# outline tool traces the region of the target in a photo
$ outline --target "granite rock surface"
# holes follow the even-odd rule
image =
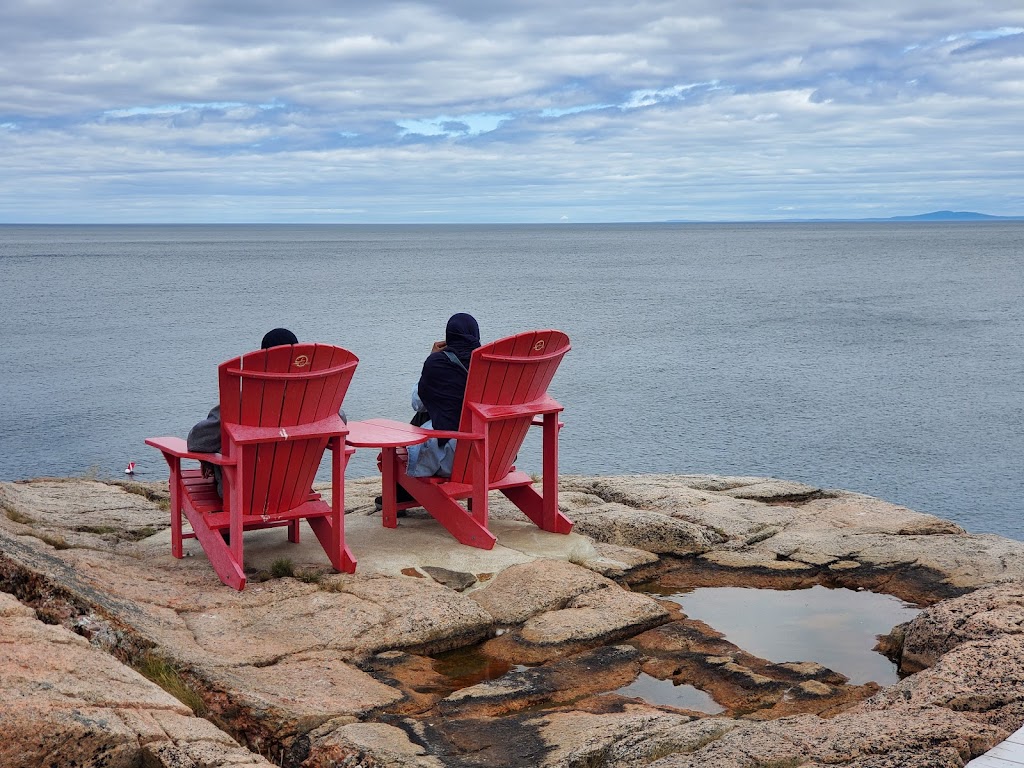
[[[953,523],[866,496],[770,478],[694,476],[562,477],[560,507],[577,525],[569,537],[538,532],[497,496],[492,507],[499,543],[493,552],[465,552],[423,513],[411,512],[396,531],[383,530],[373,512],[374,480],[351,480],[345,488],[349,542],[361,564],[355,575],[332,573],[316,544],[289,545],[278,530],[246,534],[250,583],[241,594],[222,586],[193,542],[182,561],[168,554],[166,490],[157,484],[50,479],[0,484],[0,726],[9,737],[0,746],[0,765],[35,765],[67,756],[82,765],[171,766],[270,765],[316,768],[338,765],[481,768],[494,765],[610,768],[614,766],[960,766],[1024,723],[1024,544],[995,536],[969,534]],[[851,685],[840,672],[806,661],[760,659],[637,585],[654,578],[673,588],[722,585],[780,588],[820,585],[886,591],[926,607],[915,619],[891,632],[884,646],[909,676],[887,688]],[[720,704],[715,714],[660,705],[618,692],[640,674],[700,688]],[[165,666],[164,690],[136,672],[155,658]],[[292,576],[271,578],[271,564],[286,557]]]

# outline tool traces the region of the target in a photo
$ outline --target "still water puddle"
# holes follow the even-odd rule
[[[898,681],[896,666],[874,649],[879,635],[887,634],[895,625],[911,620],[920,612],[918,608],[889,595],[816,586],[807,589],[779,590],[732,587],[706,587],[689,590],[663,587],[655,582],[635,589],[678,603],[689,618],[703,621],[746,652],[773,662],[817,662],[848,677],[851,684],[858,685],[872,681],[884,686]],[[496,659],[482,652],[480,645],[447,652],[434,657],[434,669],[446,678],[445,687],[455,691],[532,667]],[[631,698],[640,698],[652,704],[716,714],[725,710],[708,694],[696,687],[670,679],[662,680],[641,672],[634,681],[615,692]]]
[[[899,681],[895,665],[874,649],[878,635],[885,635],[896,625],[914,618],[920,609],[889,595],[816,586],[807,589],[777,590],[730,587],[697,588],[690,591],[670,591],[655,585],[642,590],[679,603],[687,617],[702,621],[725,635],[726,639],[750,654],[779,663],[813,661],[845,675],[856,685],[872,681],[884,686]]]
[[[649,703],[669,706],[712,714],[723,713],[724,709],[710,695],[690,685],[677,683],[672,680],[662,680],[641,672],[634,682],[617,690],[616,693],[629,697],[638,697]]]
[[[519,671],[529,667],[509,663],[484,654],[478,645],[442,653],[434,657],[434,670],[448,679],[449,686],[456,690],[499,678],[510,672]]]

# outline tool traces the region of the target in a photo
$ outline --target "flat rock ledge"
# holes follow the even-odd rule
[[[346,533],[359,565],[356,575],[334,574],[310,532],[295,546],[277,529],[246,534],[248,586],[241,594],[222,586],[192,540],[182,561],[170,557],[165,484],[52,478],[0,483],[0,765],[7,767],[208,768],[273,765],[291,768],[540,766],[554,768],[858,766],[864,768],[962,766],[1024,724],[1024,544],[997,536],[969,534],[953,523],[864,495],[764,477],[645,476],[561,478],[560,507],[576,524],[568,537],[540,532],[497,496],[491,514],[499,545],[488,552],[460,546],[423,512],[412,510],[396,530],[383,529],[372,508],[379,480],[350,480],[346,485]],[[914,620],[893,629],[880,645],[904,677],[893,686],[853,685],[839,672],[811,662],[761,660],[638,585],[654,580],[667,587],[734,586],[790,589],[815,585],[882,591],[923,606]],[[715,713],[659,705],[619,692],[642,674],[704,690],[719,704]]]

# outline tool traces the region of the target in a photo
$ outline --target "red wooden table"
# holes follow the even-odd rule
[[[347,444],[356,448],[377,448],[381,450],[380,467],[382,478],[382,519],[385,527],[397,528],[397,487],[396,472],[397,466],[396,453],[398,449],[425,442],[431,437],[440,433],[416,427],[410,424],[382,418],[375,418],[370,420],[348,422],[347,426],[349,431],[346,440]]]

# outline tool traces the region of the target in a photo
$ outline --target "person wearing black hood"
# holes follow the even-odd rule
[[[188,451],[200,453],[219,453],[221,448],[221,424],[220,405],[219,403],[210,410],[207,418],[196,424],[189,432],[186,443]],[[261,349],[267,349],[279,346],[297,344],[298,340],[294,333],[284,328],[275,328],[265,334],[261,343]],[[204,478],[212,475],[215,479],[218,495],[222,495],[222,478],[221,467],[205,462],[201,463]],[[344,411],[340,409],[339,414],[343,420],[347,421]]]
[[[481,346],[479,324],[470,314],[457,313],[448,320],[444,341],[435,342],[423,365],[420,378],[413,397],[413,407],[427,418],[422,427],[455,432],[459,428],[472,351]],[[433,438],[425,443],[408,447],[407,473],[411,476],[423,477],[435,475],[450,476],[454,457],[455,440]]]

